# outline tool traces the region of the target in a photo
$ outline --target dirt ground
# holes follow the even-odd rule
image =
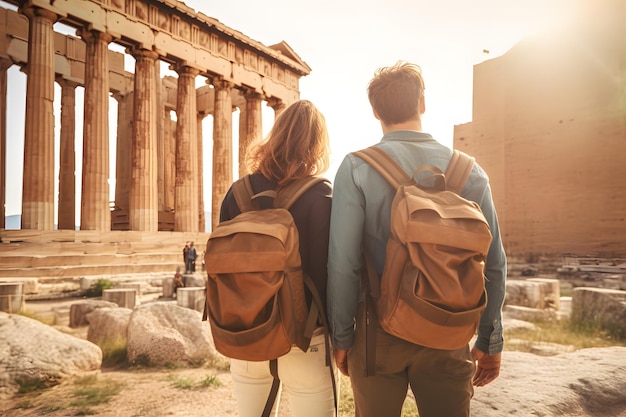
[[[80,384],[81,379],[70,381],[46,390],[18,395],[8,400],[3,400],[0,409],[0,415],[7,417],[47,416],[52,417],[83,415],[96,415],[101,417],[196,416],[238,416],[236,401],[233,395],[232,382],[228,372],[205,368],[190,369],[104,370],[97,375],[97,382],[88,384]],[[94,388],[104,390],[106,386],[121,387],[120,393],[112,396],[108,402],[95,405],[81,405],[80,389]],[[219,382],[219,386],[200,387],[200,382],[211,376],[215,376]],[[189,381],[190,388],[176,387],[182,381]],[[286,417],[290,414],[280,414]]]
[[[104,368],[90,378],[86,377],[79,377],[48,389],[17,395],[12,398],[0,400],[0,417],[19,417],[42,416],[52,417],[90,415],[102,417],[149,417],[166,416],[189,417],[207,417],[238,416],[237,404],[233,392],[232,382],[229,371],[206,367],[165,369],[146,368],[140,369]],[[85,338],[87,328],[69,329],[64,313],[76,299],[26,302],[26,311],[30,314],[49,320],[56,320],[53,324],[61,330]],[[119,388],[119,393],[111,396],[108,402],[95,405],[85,405],[85,396],[80,395],[81,389],[87,391],[106,392],[109,387]],[[288,398],[282,397],[279,417],[292,417],[288,407]],[[215,383],[201,384],[208,379],[216,379]],[[155,296],[148,296],[140,302],[147,302]]]

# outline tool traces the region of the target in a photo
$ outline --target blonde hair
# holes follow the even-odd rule
[[[379,68],[376,72],[374,77],[368,85],[368,96],[371,106],[382,122],[388,125],[400,123],[420,117],[419,104],[423,97],[424,91],[424,83],[420,67],[415,64],[399,61],[394,66]]]
[[[265,140],[250,147],[247,154],[246,161],[250,172],[257,172],[281,186],[293,179],[321,174],[328,169],[330,149],[328,133],[325,119],[321,112],[308,100],[300,100],[287,107],[277,118],[269,134]]]

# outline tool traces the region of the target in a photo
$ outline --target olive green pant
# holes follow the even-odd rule
[[[466,417],[470,415],[470,401],[473,395],[472,378],[476,367],[470,356],[469,346],[456,350],[438,350],[416,345],[393,336],[384,331],[376,323],[376,363],[374,376],[365,376],[365,340],[363,326],[359,326],[363,321],[358,322],[355,337],[355,343],[348,353],[348,363],[357,417],[399,417],[410,386],[415,398],[420,417]]]

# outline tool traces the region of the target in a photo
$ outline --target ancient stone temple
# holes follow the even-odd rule
[[[311,72],[307,64],[284,42],[268,47],[176,0],[110,0],[8,1],[15,9],[0,7],[0,226],[0,277],[63,277],[165,270],[173,271],[185,242],[191,240],[204,247],[206,223],[216,224],[220,201],[233,180],[233,146],[238,146],[241,160],[249,143],[261,137],[262,105],[271,106],[276,114],[299,98],[299,79]],[[6,161],[7,126],[7,69],[18,65],[27,76],[23,163],[24,169],[21,230],[5,230]],[[77,193],[75,173],[75,118],[83,117],[81,193]],[[55,162],[54,101],[55,82],[62,88],[59,162]],[[116,155],[109,155],[109,97],[118,101]],[[111,43],[119,45],[136,60],[134,74],[124,70],[124,54],[109,49]],[[204,219],[203,188],[210,186],[212,192],[211,207],[212,219]],[[84,115],[75,114],[75,92],[78,85],[84,88]],[[161,62],[168,63],[179,77],[161,77]],[[76,29],[76,36],[55,32],[56,22]],[[202,120],[209,115],[213,118],[213,132],[202,132]],[[203,161],[202,146],[212,146],[213,161]],[[115,200],[110,202],[108,178],[115,178]],[[203,170],[212,169],[212,184],[202,184]],[[232,113],[239,109],[239,126],[233,127]],[[80,211],[80,230],[75,230],[76,206]],[[206,77],[206,86],[196,88],[197,77]],[[109,160],[115,158],[115,172],[109,172]],[[239,141],[233,145],[233,129],[237,129]],[[54,218],[54,204],[58,204],[58,218]],[[58,201],[53,189],[58,180]],[[240,162],[239,173],[246,172]],[[55,163],[60,167],[55,178]],[[175,122],[169,115],[176,112]]]
[[[626,254],[626,58],[626,3],[620,0],[592,1],[581,17],[559,32],[545,33],[522,41],[501,57],[474,66],[473,122],[454,127],[454,147],[472,153],[489,174],[504,241],[508,255],[598,254],[608,257]]]

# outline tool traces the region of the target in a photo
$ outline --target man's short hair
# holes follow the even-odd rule
[[[420,118],[419,105],[424,93],[424,83],[420,67],[415,64],[399,61],[394,66],[379,68],[376,72],[374,77],[368,85],[368,96],[371,106],[382,122],[388,125],[400,123]]]

